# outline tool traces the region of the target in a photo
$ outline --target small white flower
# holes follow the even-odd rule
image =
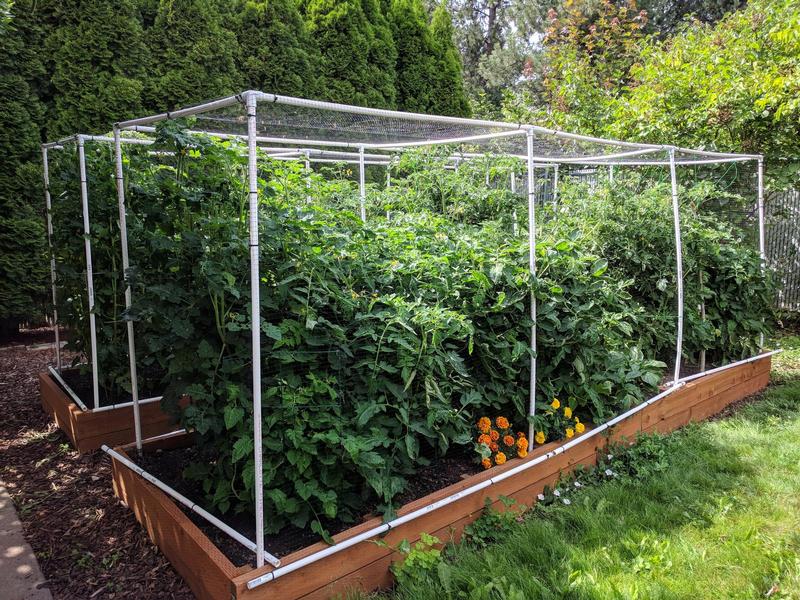
[[[540,501],[544,501],[545,499],[545,498],[544,494],[540,493],[537,495],[537,499]]]
[[[571,503],[571,501],[567,498],[563,498],[565,499],[562,499],[563,504],[568,505],[572,504]]]
[[[610,469],[606,469],[605,471],[605,475],[609,477],[613,476],[614,474],[614,472]]]
[[[612,454],[608,454],[607,456],[607,460],[611,461],[614,457]]]
[[[579,481],[575,481],[574,483],[574,487],[576,488],[580,488],[583,487],[581,483]]]
[[[555,490],[554,489],[553,494],[556,497],[560,497],[560,495],[561,495],[559,490]]]

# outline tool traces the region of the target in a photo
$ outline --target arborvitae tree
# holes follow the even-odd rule
[[[471,108],[465,93],[461,59],[457,48],[454,42],[454,31],[451,16],[443,0],[434,11],[431,22],[431,31],[437,64],[435,85],[432,91],[432,97],[433,111],[438,114],[467,117],[471,115]]]
[[[35,82],[45,75],[39,45],[42,39],[40,23],[41,7],[31,0],[19,0],[13,8],[10,19],[0,37],[0,166],[0,281],[0,339],[17,329],[19,322],[41,316],[46,296],[47,268],[42,187],[40,165],[40,125],[44,118],[44,108],[37,98]]]
[[[88,2],[77,0],[65,0],[57,4],[57,26],[47,40],[48,53],[53,57],[52,80],[54,103],[50,135],[65,135],[77,132],[105,132],[114,121],[141,114],[143,108],[142,96],[149,60],[136,5],[132,0],[95,0]]]
[[[306,97],[318,96],[319,55],[315,45],[308,34],[305,22],[300,14],[296,0],[244,0],[236,5],[237,10],[233,17],[233,25],[238,41],[237,67],[242,76],[244,87],[274,93]]]
[[[147,38],[153,60],[152,76],[149,81],[146,96],[149,107],[160,110],[169,109],[219,97],[241,91],[242,85],[234,59],[237,52],[237,42],[234,34],[222,26],[217,4],[212,0],[161,0],[152,29],[148,33]]]
[[[362,0],[362,7],[372,30],[373,40],[368,53],[368,76],[372,86],[377,93],[376,101],[381,103],[375,106],[395,107],[396,103],[396,74],[395,69],[397,58],[397,51],[390,24],[383,11],[379,0]]]
[[[434,46],[423,5],[421,0],[393,0],[391,14],[392,29],[398,56],[396,65],[398,97],[398,107],[402,110],[417,112],[433,112],[435,107],[433,93],[437,78],[437,62],[434,57]]]
[[[381,81],[375,82],[370,79],[375,74],[370,66],[370,55],[376,51],[372,48],[378,45],[373,28],[363,8],[362,0],[308,0],[306,15],[310,34],[317,43],[321,53],[320,74],[320,97],[332,101],[359,105],[394,108],[394,90]]]

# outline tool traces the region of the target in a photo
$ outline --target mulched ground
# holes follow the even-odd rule
[[[23,524],[25,536],[35,552],[54,599],[128,599],[145,600],[194,598],[188,587],[151,542],[130,511],[119,503],[112,491],[110,461],[101,451],[81,458],[69,445],[66,438],[45,415],[40,406],[37,373],[54,363],[53,348],[32,350],[22,346],[0,347],[0,479],[7,485]],[[44,334],[37,333],[25,339],[14,340],[16,344],[49,341]]]

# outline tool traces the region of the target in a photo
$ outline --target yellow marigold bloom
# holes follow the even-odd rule
[[[495,456],[495,461],[497,465],[501,465],[505,463],[507,459],[504,453],[500,452]]]
[[[544,432],[540,431],[536,433],[535,438],[534,438],[536,443],[541,445],[545,443],[546,439]]]
[[[510,426],[509,422],[505,417],[501,416],[496,419],[496,424],[499,429],[508,429]]]
[[[492,465],[491,460],[487,458],[486,458],[482,460],[482,465],[484,468],[485,469],[489,469]]]
[[[528,454],[527,448],[519,448],[518,451],[518,457],[521,458],[525,458]]]
[[[491,427],[491,420],[487,417],[481,417],[478,422],[477,426],[480,431],[485,434],[488,433]]]
[[[490,436],[492,441],[496,441],[499,439],[500,435],[498,431],[494,430],[493,429],[490,433]]]
[[[561,404],[559,400],[560,399],[554,398],[551,404],[551,407],[556,410],[560,408]]]
[[[572,410],[569,406],[565,406],[567,407],[564,407],[564,416],[567,418],[571,418],[572,416]]]
[[[578,434],[582,434],[585,430],[585,425],[582,423],[578,422],[575,427],[575,429]]]
[[[566,431],[566,435],[567,439],[574,437],[574,432],[573,428],[567,428]]]

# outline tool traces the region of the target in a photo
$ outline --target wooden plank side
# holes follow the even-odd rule
[[[76,440],[78,437],[76,425],[76,417],[81,411],[48,373],[39,373],[41,403],[44,409],[53,418],[57,425],[69,438],[73,446],[77,448]]]
[[[199,600],[217,600],[221,598],[228,598],[231,578],[240,573],[242,569],[237,569],[182,512],[167,495],[112,458],[112,469],[115,493],[133,512],[139,522],[145,527],[151,540],[157,545],[188,584]],[[117,451],[124,454],[124,450],[118,447]]]
[[[691,421],[696,422],[701,421],[724,410],[729,405],[743,399],[764,389],[769,384],[769,372],[764,372],[751,379],[738,384],[708,399],[701,403],[695,404],[690,410],[690,417]]]

